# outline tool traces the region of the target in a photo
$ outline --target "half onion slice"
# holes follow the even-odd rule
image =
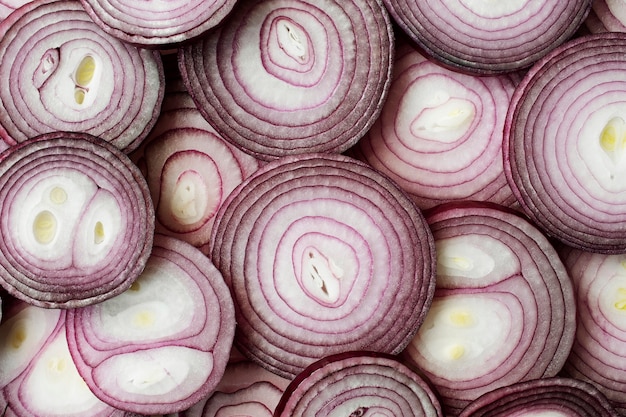
[[[626,183],[622,180],[626,174],[626,113],[623,108],[626,97],[626,33],[602,33],[578,38],[563,45],[535,65],[521,82],[512,100],[505,128],[505,172],[513,190],[526,214],[545,232],[570,246],[585,250],[615,253],[626,251]]]
[[[45,133],[57,131],[85,132],[111,142],[117,147],[128,152],[136,147],[152,128],[159,111],[164,89],[164,75],[160,55],[156,52],[136,48],[105,33],[94,23],[77,0],[36,0],[17,10],[0,24],[0,137],[11,144]]]
[[[151,249],[154,229],[154,210],[147,185],[141,173],[126,155],[107,142],[86,134],[58,132],[37,137],[16,145],[5,152],[0,159],[0,254],[0,283],[10,294],[39,306],[63,308],[83,306],[101,301],[126,290],[143,270]]]
[[[231,288],[237,311],[238,332],[235,345],[241,352],[276,373],[291,378],[320,357],[348,350],[370,350],[398,354],[415,334],[430,304],[434,287],[434,248],[430,231],[417,207],[395,184],[365,164],[342,155],[326,154],[308,154],[283,158],[270,162],[246,180],[232,192],[217,214],[210,245],[212,258]]]
[[[301,0],[241,0],[222,26],[196,42],[179,49],[181,73],[190,93],[207,119],[227,139],[260,159],[269,160],[283,156],[308,152],[340,152],[352,145],[365,133],[374,121],[387,94],[393,57],[393,33],[389,16],[379,0],[348,0],[320,2]]]

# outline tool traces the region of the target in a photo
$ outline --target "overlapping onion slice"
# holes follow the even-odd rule
[[[320,2],[301,0],[240,0],[222,27],[197,42],[179,49],[181,72],[190,92],[204,115],[224,137],[260,159],[272,160],[282,156],[307,152],[341,152],[356,142],[373,123],[387,94],[393,56],[393,34],[388,14],[379,0],[349,0]]]
[[[423,210],[445,201],[467,199],[490,201],[509,206],[516,201],[503,173],[502,152],[502,132],[509,103],[519,76],[500,75],[482,77],[451,71],[426,58],[411,43],[399,41],[394,66],[394,74],[389,96],[376,123],[351,151],[353,155],[388,175],[402,187]]]
[[[298,375],[286,390],[274,413],[275,417],[307,416],[311,415],[359,417],[372,416],[408,416],[441,417],[442,413],[440,405],[435,393],[424,379],[413,370],[402,363],[395,357],[369,352],[348,352],[323,358],[311,365]]]
[[[397,353],[410,341],[419,326],[430,303],[434,286],[434,248],[431,234],[420,212],[408,197],[391,181],[365,164],[344,156],[332,154],[309,154],[282,158],[267,164],[233,191],[218,212],[210,244],[212,258],[230,286],[236,305],[238,328],[236,345],[244,354],[280,375],[291,378],[312,362],[326,355],[347,350],[369,350]]]
[[[182,43],[199,36],[220,23],[228,14],[235,4],[237,0],[222,0],[162,1],[156,2],[129,0],[80,0],[93,20],[106,32],[124,41],[144,47],[175,47]]]
[[[489,74],[514,71],[525,68],[574,35],[590,10],[591,0],[511,0],[503,2],[495,2],[487,0],[443,0],[427,1],[383,0],[389,11],[401,28],[430,55],[446,65],[458,70],[482,74]]]
[[[597,33],[610,31],[613,32],[626,32],[626,1],[622,0],[594,0],[592,3],[592,9],[585,21],[585,27],[592,33]]]
[[[136,48],[105,33],[94,23],[77,0],[36,0],[14,12],[0,24],[0,137],[11,144],[45,133],[56,131],[84,132],[100,137],[129,152],[148,134],[158,115],[163,93],[164,74],[160,55],[155,52]]]
[[[561,369],[572,346],[576,324],[575,317],[576,305],[571,281],[555,249],[540,231],[517,213],[492,204],[482,203],[448,203],[425,213],[435,239],[437,251],[437,287],[432,305],[414,340],[407,346],[404,356],[422,370],[438,391],[446,415],[455,415],[471,401],[491,390],[525,380],[555,376]]]
[[[235,318],[232,298],[222,276],[205,255],[196,248],[183,241],[157,234],[151,256],[144,271],[127,291],[103,302],[80,309],[72,309],[67,312],[67,332],[70,351],[80,374],[96,396],[106,403],[123,410],[146,415],[172,413],[187,409],[210,394],[216,387],[223,375],[229,356],[235,330]]]
[[[518,87],[512,101],[505,127],[505,172],[516,196],[524,210],[540,228],[568,245],[585,250],[615,253],[626,251],[626,183],[622,180],[626,174],[626,113],[623,108],[626,97],[626,33],[603,33],[578,38],[563,45],[533,67]]]
[[[16,297],[40,306],[61,308],[82,306],[101,301],[125,290],[141,272],[150,253],[154,228],[154,210],[147,185],[141,173],[125,154],[107,142],[86,134],[57,132],[37,137],[14,146],[0,157],[0,253],[0,284]]]

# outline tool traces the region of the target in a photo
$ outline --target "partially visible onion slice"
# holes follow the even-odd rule
[[[80,0],[85,9],[96,23],[106,32],[124,41],[144,47],[175,47],[182,43],[199,36],[220,23],[227,15],[235,4],[237,0],[204,0],[156,2],[139,2],[135,0]]]
[[[626,99],[626,33],[613,32],[584,36],[568,42],[552,52],[533,67],[519,85],[512,100],[505,128],[505,172],[513,190],[526,214],[545,232],[570,246],[585,250],[615,253],[626,251],[626,183],[622,180],[626,174],[626,113],[623,106]]]
[[[383,0],[397,24],[430,55],[444,64],[458,70],[481,74],[489,74],[514,71],[528,67],[558,45],[572,37],[584,20],[590,10],[591,0],[511,0],[503,2],[496,2],[484,0],[437,0],[431,1]]]
[[[467,202],[441,205],[425,213],[435,239],[437,251],[437,287],[432,305],[416,336],[404,352],[404,357],[424,372],[439,394],[445,415],[455,416],[470,402],[491,390],[525,380],[556,376],[563,366],[573,343],[576,323],[575,318],[576,305],[571,281],[556,251],[541,232],[517,212],[493,204]]]
[[[391,353],[399,353],[415,334],[429,306],[434,288],[434,249],[430,232],[420,211],[397,185],[367,165],[342,155],[326,154],[309,154],[282,158],[268,163],[234,190],[218,212],[211,242],[211,257],[230,286],[236,305],[238,329],[236,345],[241,352],[277,374],[290,378],[320,357],[348,350],[370,350]]]
[[[622,0],[594,0],[592,3],[592,9],[589,15],[585,21],[585,26],[591,33],[612,32],[626,32],[626,1]]]
[[[505,205],[513,205],[516,201],[503,173],[502,152],[502,132],[509,103],[519,77],[505,75],[480,77],[452,71],[426,59],[413,45],[405,41],[399,42],[394,65],[394,75],[389,96],[376,123],[351,151],[353,155],[388,175],[406,191],[421,209],[425,209],[446,201],[467,199],[489,201]]]
[[[389,16],[379,0],[348,0],[319,2],[306,0],[241,0],[222,26],[196,42],[179,49],[181,73],[190,93],[205,116],[225,138],[260,159],[270,160],[283,156],[308,152],[342,152],[355,143],[371,127],[387,94],[393,57],[393,33]]]
[[[128,152],[136,147],[152,128],[158,114],[164,90],[164,75],[160,55],[156,52],[136,48],[105,33],[94,23],[77,0],[36,0],[19,9],[0,23],[0,137],[11,144],[45,133],[56,131],[85,132],[109,141],[119,148]]]
[[[125,154],[107,142],[86,134],[58,132],[40,136],[14,146],[0,157],[0,244],[0,284],[16,297],[39,306],[63,308],[78,307],[98,302],[124,291],[142,271],[150,253],[154,228],[154,210],[147,185],[141,173]]]
[[[494,390],[478,398],[465,408],[459,417],[499,417],[522,416],[540,416],[563,417],[573,416],[580,417],[618,417],[619,415],[606,398],[594,385],[577,379],[558,377],[529,380]]]
[[[179,412],[204,399],[214,391],[223,375],[228,361],[235,330],[235,320],[233,302],[222,276],[206,256],[196,248],[183,241],[156,234],[151,256],[143,273],[126,292],[97,304],[80,309],[72,309],[67,312],[67,332],[70,351],[80,374],[97,397],[108,404],[127,411],[147,415]]]
[[[0,0],[0,21],[4,20],[8,15],[21,6],[32,1],[33,0]]]
[[[357,417],[366,416],[418,416],[439,417],[443,415],[436,395],[427,382],[413,370],[402,363],[395,357],[369,352],[348,352],[324,358],[312,364],[296,377],[288,387],[275,411],[274,416],[279,417],[306,416],[313,415]]]

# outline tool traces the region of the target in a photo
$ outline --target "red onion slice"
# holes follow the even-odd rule
[[[352,145],[368,130],[376,117],[387,94],[393,55],[393,35],[390,19],[379,0],[353,0],[318,2],[299,0],[270,0],[260,1],[244,0],[239,2],[225,24],[197,42],[179,49],[181,73],[190,93],[205,116],[225,138],[260,159],[270,160],[282,156],[307,152],[342,152]]]
[[[80,309],[69,310],[67,314],[68,338],[71,353],[80,374],[97,397],[114,407],[139,414],[162,414],[183,411],[209,395],[216,387],[224,373],[228,361],[235,328],[234,309],[232,299],[220,273],[203,253],[186,242],[156,234],[152,254],[144,271],[127,291],[106,301]]]
[[[425,381],[417,373],[400,362],[395,357],[369,352],[348,352],[324,358],[306,368],[287,388],[273,416],[280,417],[319,415],[332,415],[353,417],[368,416],[420,416],[439,417],[443,415],[435,393]]]
[[[592,33],[609,32],[626,32],[626,2],[623,0],[594,0],[592,3],[592,9],[585,22],[585,27]]]
[[[18,8],[23,5],[31,2],[33,0],[0,0],[0,21],[6,19],[8,15]]]
[[[164,87],[163,67],[159,53],[140,49],[120,41],[103,32],[91,19],[77,0],[37,0],[21,8],[0,24],[0,130],[0,137],[11,144],[45,133],[57,131],[85,132],[109,141],[119,148],[129,152],[146,136],[156,121],[162,99]]]
[[[480,74],[489,74],[514,71],[528,67],[551,50],[571,37],[582,23],[590,10],[591,0],[545,0],[537,1],[519,0],[502,2],[458,0],[415,1],[399,0],[383,0],[397,24],[431,56],[453,69]]]
[[[312,362],[331,353],[362,349],[396,353],[402,350],[416,332],[429,305],[434,287],[434,252],[430,233],[419,210],[395,184],[367,165],[344,156],[331,154],[308,154],[284,158],[268,163],[233,191],[218,212],[211,242],[211,257],[231,288],[237,311],[238,333],[235,339],[237,347],[243,353],[279,375],[291,378]]]
[[[435,238],[437,253],[437,287],[432,305],[416,336],[404,352],[406,359],[417,366],[435,386],[447,415],[456,415],[470,402],[488,391],[524,380],[555,376],[561,369],[572,346],[575,330],[575,302],[572,284],[556,251],[541,232],[517,213],[489,203],[452,203],[434,208],[425,214]]]
[[[124,41],[144,47],[175,47],[182,43],[199,36],[220,23],[227,15],[235,4],[237,0],[205,0],[154,2],[139,2],[131,0],[80,0],[93,20],[106,32]]]
[[[604,33],[578,38],[561,46],[532,68],[519,86],[512,101],[505,127],[505,173],[523,209],[534,222],[547,233],[568,245],[585,250],[616,253],[626,251],[626,235],[623,225],[626,220],[626,187],[621,179],[626,171],[624,152],[626,125],[623,105],[626,98],[626,33]]]
[[[380,117],[352,151],[355,156],[388,175],[407,191],[420,208],[425,209],[445,201],[466,199],[490,201],[510,206],[516,201],[503,173],[502,152],[502,132],[509,103],[515,87],[516,76],[489,76],[480,77],[451,71],[427,59],[411,44],[404,42],[399,44],[394,65],[394,75],[389,95],[393,98],[385,102]]]
[[[77,307],[95,303],[124,291],[142,271],[151,250],[154,227],[154,210],[147,185],[141,173],[125,154],[107,142],[85,134],[75,133],[55,133],[38,137],[14,146],[0,158],[0,236],[0,283],[10,294],[39,306],[63,308]]]

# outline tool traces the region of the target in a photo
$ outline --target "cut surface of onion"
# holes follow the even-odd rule
[[[221,22],[228,14],[235,4],[237,0],[204,0],[156,2],[139,2],[132,0],[80,0],[93,20],[106,32],[124,41],[144,47],[172,48],[201,35]]]
[[[381,114],[373,126],[351,151],[353,155],[388,175],[408,193],[421,209],[425,209],[446,201],[467,199],[491,201],[509,206],[516,201],[503,173],[502,150],[502,132],[509,103],[519,77],[506,75],[481,77],[449,70],[428,59],[407,41],[398,42],[393,77],[388,99],[383,106]]]
[[[125,154],[106,141],[86,134],[58,132],[40,136],[18,144],[6,151],[0,159],[0,235],[4,236],[0,243],[0,283],[10,294],[39,306],[62,308],[71,308],[95,303],[124,291],[141,272],[150,253],[154,229],[154,210],[147,185],[140,171]]]
[[[164,89],[164,75],[160,55],[156,52],[137,48],[108,35],[94,23],[77,0],[36,0],[14,12],[0,24],[0,137],[11,144],[45,133],[57,131],[85,132],[102,138],[128,152],[136,147],[154,125],[159,111]]]
[[[623,225],[626,220],[626,184],[621,180],[626,172],[626,114],[622,105],[626,97],[626,33],[611,32],[580,37],[562,45],[535,65],[526,75],[515,92],[507,118],[504,144],[505,172],[514,192],[526,214],[544,231],[567,245],[585,250],[617,253],[626,251],[626,234]]]
[[[300,373],[287,388],[275,412],[274,417],[309,416],[315,415],[360,417],[365,416],[396,416],[439,417],[443,415],[436,395],[425,380],[409,367],[399,361],[393,356],[369,352],[346,352],[324,358],[312,364]]]
[[[216,387],[224,373],[232,344],[235,326],[233,301],[220,273],[203,253],[186,242],[157,234],[151,256],[143,273],[126,292],[100,303],[80,309],[69,310],[67,314],[68,338],[71,353],[80,374],[97,397],[116,408],[140,414],[164,414],[182,411],[209,395]]]
[[[387,94],[393,57],[394,39],[390,19],[380,0],[352,0],[317,2],[301,0],[240,0],[223,26],[196,42],[179,49],[180,67],[184,82],[203,114],[225,138],[260,159],[271,160],[283,156],[308,152],[342,152],[355,143],[369,128],[378,114]]]
[[[268,163],[237,187],[229,196],[218,212],[210,244],[210,255],[231,288],[237,311],[238,332],[235,339],[237,348],[245,355],[278,374],[288,378],[293,377],[313,361],[329,354],[347,350],[370,350],[398,353],[411,339],[417,330],[430,303],[434,289],[434,248],[431,234],[420,211],[397,185],[367,165],[342,155],[328,154],[309,154],[286,157]]]
[[[626,32],[626,1],[622,0],[594,0],[592,3],[592,9],[585,21],[585,26],[591,33],[612,32]]]
[[[0,21],[4,20],[8,15],[21,6],[32,1],[33,0],[0,0]]]
[[[440,0],[424,2],[401,0],[383,0],[397,24],[430,55],[444,64],[461,71],[483,74],[514,71],[528,67],[557,46],[573,36],[589,12],[592,0],[540,0],[536,1],[522,0],[495,2],[488,0],[471,1],[467,0]]]
[[[447,415],[455,415],[472,400],[491,390],[520,381],[555,376],[561,369],[572,346],[575,330],[575,299],[570,279],[556,251],[542,233],[518,213],[487,203],[459,203],[442,204],[425,213],[435,239],[437,252],[437,287],[432,305],[416,336],[402,355],[422,370],[440,395],[443,408]]]

